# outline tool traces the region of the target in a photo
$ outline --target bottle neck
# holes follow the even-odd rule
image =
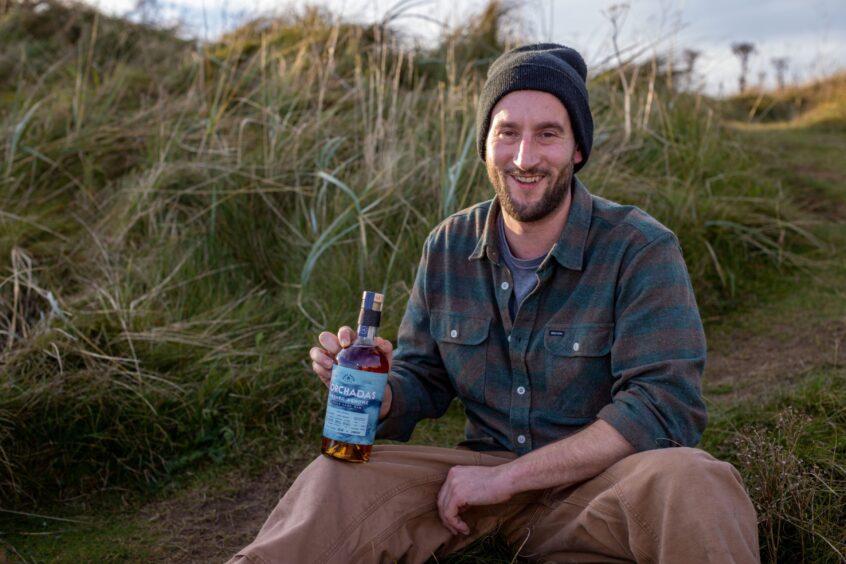
[[[357,332],[357,343],[362,344],[372,344],[378,332],[378,326],[360,325],[359,324]]]

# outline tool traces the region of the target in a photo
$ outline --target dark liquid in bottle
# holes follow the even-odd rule
[[[374,345],[362,345],[354,344],[339,352],[336,358],[336,363],[344,367],[370,372],[385,373],[389,372],[389,362],[383,353]],[[321,451],[325,455],[351,462],[368,462],[372,449],[372,445],[354,444],[323,437]]]

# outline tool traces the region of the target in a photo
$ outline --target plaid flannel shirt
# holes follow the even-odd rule
[[[539,283],[521,303],[513,320],[508,312],[513,280],[500,255],[496,221],[500,208],[495,199],[456,213],[437,226],[427,238],[409,302],[399,332],[389,383],[393,396],[390,412],[380,424],[377,437],[407,441],[419,419],[441,417],[455,395],[464,403],[467,420],[465,445],[478,450],[508,450],[521,455],[574,433],[599,418],[609,423],[639,451],[668,446],[695,446],[708,420],[699,385],[706,355],[704,332],[689,277],[676,235],[641,210],[594,196],[575,178],[570,213],[560,237],[538,269]]]

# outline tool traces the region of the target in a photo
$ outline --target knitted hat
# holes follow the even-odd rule
[[[487,80],[482,90],[476,116],[478,152],[484,162],[486,141],[491,119],[491,111],[498,101],[511,92],[519,90],[535,90],[547,92],[557,97],[567,109],[577,144],[584,159],[573,166],[576,172],[587,162],[593,142],[593,123],[586,86],[587,67],[581,55],[573,49],[553,43],[543,43],[519,47],[504,54],[494,61],[489,70]]]

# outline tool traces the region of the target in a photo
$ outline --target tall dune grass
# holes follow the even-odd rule
[[[503,8],[492,3],[478,19],[430,50],[408,47],[387,27],[348,24],[314,10],[275,21],[254,21],[214,44],[192,44],[170,33],[109,18],[85,7],[50,2],[14,3],[0,18],[0,449],[0,502],[23,506],[76,493],[128,485],[155,487],[185,467],[242,452],[255,439],[272,434],[286,445],[313,438],[321,413],[321,388],[310,375],[304,359],[317,331],[351,322],[362,287],[386,292],[385,335],[393,338],[406,301],[422,242],[430,228],[447,215],[492,194],[473,146],[475,101],[488,63],[505,48],[497,29]],[[803,251],[821,245],[805,229],[806,219],[775,180],[765,178],[705,99],[677,93],[656,64],[637,74],[632,106],[640,112],[632,138],[623,143],[621,91],[614,72],[597,73],[591,82],[598,141],[582,178],[595,193],[642,206],[679,234],[702,307],[711,314],[738,303],[754,280],[803,264]]]

